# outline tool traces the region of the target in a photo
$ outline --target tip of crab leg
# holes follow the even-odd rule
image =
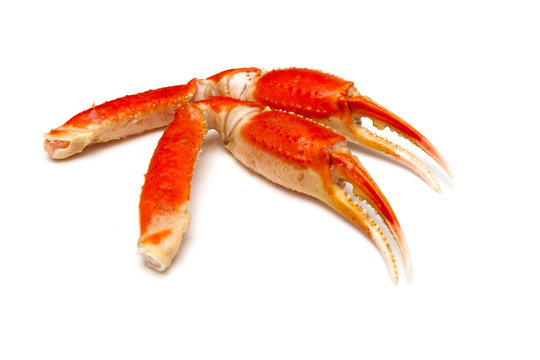
[[[158,271],[163,272],[167,267],[157,256],[149,252],[145,249],[141,247],[137,251],[143,258],[147,266]]]
[[[377,128],[382,129],[387,126],[415,144],[435,160],[446,172],[452,179],[453,175],[448,163],[442,155],[429,140],[409,124],[399,117],[367,97],[360,95],[356,95],[347,99],[351,112],[355,116],[364,116],[372,119],[374,124]]]
[[[348,152],[343,152],[331,152],[331,168],[332,174],[340,180],[348,182],[353,186],[353,191],[354,195],[365,201],[375,209],[389,229],[396,241],[402,255],[406,272],[408,273],[410,268],[410,254],[403,231],[393,210],[385,197],[372,178],[356,159]]]

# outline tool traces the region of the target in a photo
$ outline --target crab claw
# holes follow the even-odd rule
[[[350,198],[344,186],[345,182],[352,183],[355,195],[369,204],[382,219],[396,240],[403,256],[406,268],[409,268],[409,252],[399,223],[387,200],[367,172],[351,154],[347,147],[345,138],[326,127],[294,114],[266,109],[253,112],[245,109],[247,103],[239,104],[233,108],[228,108],[224,111],[223,103],[229,103],[231,99],[221,98],[212,98],[195,104],[202,109],[208,122],[213,124],[220,133],[227,149],[243,164],[272,181],[285,187],[314,197],[326,203],[354,223],[371,237],[381,253],[394,283],[398,282],[398,273],[395,258],[389,242],[373,218],[356,202]]]
[[[410,141],[421,149],[434,159],[447,173],[451,177],[453,176],[449,165],[442,155],[429,140],[413,127],[402,119],[396,115],[375,102],[368,97],[357,94],[346,99],[353,118],[358,119],[362,117],[367,117],[372,119],[374,126],[381,130],[387,127],[396,132]]]

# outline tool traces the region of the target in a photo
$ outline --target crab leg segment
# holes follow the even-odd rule
[[[189,225],[190,215],[188,210],[191,182],[195,163],[206,132],[206,125],[201,111],[195,107],[189,105],[176,111],[175,120],[171,123],[162,136],[152,157],[142,190],[140,202],[140,222],[141,234],[138,245],[138,250],[149,266],[157,270],[162,271],[166,269],[177,252],[182,240],[182,235]]]
[[[50,157],[56,159],[63,159],[82,151],[88,145],[117,139],[167,125],[173,121],[175,110],[191,100],[197,91],[196,81],[192,80],[187,85],[172,86],[150,91],[113,100],[91,108],[76,115],[61,126],[45,134],[44,148]]]

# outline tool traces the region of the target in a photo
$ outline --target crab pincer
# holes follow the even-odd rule
[[[189,222],[189,213],[187,209],[189,198],[189,187],[198,150],[206,129],[214,129],[218,131],[226,147],[241,163],[270,180],[285,187],[314,197],[326,203],[354,223],[371,238],[381,253],[394,283],[398,282],[398,272],[395,258],[390,243],[374,220],[359,203],[363,200],[373,208],[388,228],[402,253],[407,269],[409,262],[409,254],[400,224],[386,199],[371,177],[349,150],[345,138],[326,127],[294,114],[263,108],[259,104],[222,97],[211,97],[205,100],[186,105],[181,109],[177,110],[175,120],[166,130],[156,149],[147,174],[141,197],[141,237],[139,241],[139,251],[151,267],[162,271],[170,264],[180,245],[183,233]],[[183,134],[197,143],[186,148],[178,144],[184,137],[175,138],[174,134]],[[187,161],[179,171],[175,162],[169,163],[169,158]],[[349,182],[353,188],[353,196],[346,191],[344,184]],[[174,190],[172,184],[183,185],[183,190]],[[167,180],[163,181],[163,172]]]

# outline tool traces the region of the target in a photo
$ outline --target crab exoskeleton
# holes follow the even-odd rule
[[[66,158],[83,150],[87,145],[112,140],[168,125],[153,155],[141,194],[140,207],[141,236],[137,245],[148,266],[161,271],[167,268],[178,251],[190,217],[188,209],[193,170],[205,135],[210,128],[218,131],[226,147],[241,163],[275,183],[320,199],[349,219],[370,236],[380,251],[395,284],[398,280],[396,261],[389,241],[368,211],[359,205],[358,200],[365,200],[381,219],[399,248],[407,271],[410,265],[410,257],[400,224],[388,202],[376,184],[347,146],[347,140],[388,155],[409,166],[435,190],[440,191],[438,183],[426,167],[408,151],[362,126],[362,117],[370,118],[377,129],[388,127],[427,153],[451,176],[450,168],[438,150],[419,132],[400,118],[357,91],[351,82],[319,71],[295,68],[267,71],[254,68],[243,68],[225,71],[203,80],[195,79],[186,84],[158,89],[117,99],[91,108],[76,115],[63,125],[45,134],[45,151],[54,159]],[[345,189],[346,183],[352,185],[354,200]]]

